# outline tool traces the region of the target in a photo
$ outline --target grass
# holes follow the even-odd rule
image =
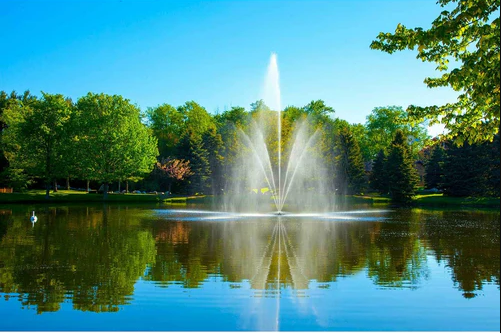
[[[45,199],[45,190],[31,190],[24,193],[0,193],[0,204],[25,203],[80,203],[103,202],[105,201],[102,194],[90,194],[81,191],[67,190],[60,190],[56,193],[50,192],[50,199]],[[484,197],[477,198],[471,197],[448,197],[441,194],[425,194],[414,197],[413,202],[413,206],[426,207],[479,207],[500,208],[500,199]],[[129,194],[108,194],[107,202],[149,203],[157,203],[161,202],[170,204],[207,203],[215,199],[211,196],[172,196],[149,194]],[[390,198],[376,195],[361,195],[359,196],[348,196],[342,197],[345,203],[359,204],[364,203],[379,205],[391,204]]]
[[[177,198],[164,195],[146,194],[134,194],[130,193],[126,194],[109,194],[105,201],[103,194],[90,194],[82,191],[66,190],[59,190],[55,193],[51,191],[49,199],[45,199],[45,190],[31,190],[23,193],[0,193],[0,203],[56,203],[101,202],[129,202],[133,203],[160,202],[172,202],[176,200],[186,201],[186,197]]]
[[[415,205],[420,206],[446,207],[453,206],[476,207],[491,207],[493,208],[500,207],[500,198],[486,197],[451,197],[443,196],[443,194],[429,194],[425,195],[417,195],[414,199]]]

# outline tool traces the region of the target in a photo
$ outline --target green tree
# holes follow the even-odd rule
[[[148,108],[146,112],[149,127],[153,130],[153,135],[158,139],[158,147],[160,156],[164,158],[173,154],[175,150],[175,147],[178,143],[184,130],[184,123],[183,114],[176,108],[168,104],[163,104],[155,108]]]
[[[386,156],[384,150],[381,149],[378,154],[373,164],[372,171],[370,176],[370,180],[371,188],[375,190],[381,194],[387,194],[389,191],[389,186],[387,173],[386,168]]]
[[[339,138],[337,159],[338,165],[338,178],[340,173],[343,180],[346,185],[346,190],[341,192],[351,194],[360,194],[366,189],[366,182],[365,167],[362,155],[358,143],[350,131],[349,127],[345,127],[341,131]]]
[[[442,180],[443,170],[443,165],[445,157],[445,152],[441,144],[436,144],[432,149],[432,154],[429,161],[425,164],[425,181],[427,188],[431,189],[432,188],[440,188]]]
[[[366,129],[366,146],[364,159],[369,160],[373,160],[381,149],[385,150],[389,148],[397,130],[401,130],[406,137],[413,139],[411,146],[413,156],[424,147],[429,137],[425,128],[423,127],[424,123],[413,126],[407,124],[408,115],[400,106],[387,106],[385,107],[377,107],[373,109],[371,113],[367,116],[365,125]]]
[[[410,202],[415,193],[419,178],[409,151],[407,140],[402,130],[396,130],[395,137],[391,144],[388,155],[386,166],[389,185],[389,191],[392,201],[396,203],[401,203],[405,204]]]
[[[430,120],[430,124],[442,123],[449,132],[446,137],[455,138],[460,145],[466,140],[471,143],[492,140],[495,134],[499,132],[500,121],[500,31],[499,0],[437,0],[441,7],[456,5],[452,10],[444,10],[432,23],[432,27],[426,30],[420,27],[410,29],[401,24],[396,27],[395,33],[380,33],[375,41],[371,42],[371,48],[389,53],[417,47],[417,58],[423,61],[436,63],[439,71],[446,72],[439,78],[426,78],[424,82],[431,88],[448,86],[461,93],[456,102],[443,105],[422,107],[411,105],[408,109],[410,118],[417,123],[426,119]],[[455,64],[451,71],[448,64],[452,60]]]
[[[250,104],[251,108],[250,109],[251,114],[256,113],[263,111],[271,111],[271,109],[266,105],[262,99],[260,99],[255,102]]]
[[[211,128],[202,135],[203,148],[207,151],[209,165],[210,169],[211,179],[210,177],[211,184],[211,188],[212,194],[220,194],[223,187],[223,170],[224,158],[222,155],[223,149],[223,145],[222,136],[216,132],[215,128]]]
[[[65,127],[71,118],[72,109],[63,96],[59,94],[53,95],[42,92],[42,99],[25,107],[21,101],[4,111],[4,118],[8,128],[4,130],[3,137],[12,151],[6,154],[12,169],[23,170],[30,174],[44,179],[46,186],[46,198],[48,198],[51,183],[64,174],[67,165],[63,154],[69,142],[68,135]]]
[[[465,143],[461,146],[453,142],[448,147],[445,160],[443,166],[443,186],[444,194],[451,196],[499,196],[499,190],[500,186],[499,177],[499,137],[497,134],[493,143],[488,142],[473,144]]]
[[[190,101],[179,107],[178,106],[178,110],[183,116],[184,126],[182,134],[191,133],[189,134],[201,137],[205,132],[211,128],[215,128],[214,120],[208,112],[200,105],[193,101]]]
[[[206,149],[204,148],[202,138],[196,135],[190,133],[186,133],[181,140],[178,146],[178,151],[177,156],[190,162],[190,167],[193,174],[187,178],[187,191],[191,194],[197,194],[195,193],[203,194],[208,192],[210,186],[209,181],[211,174],[209,159],[209,155]]]
[[[318,123],[323,124],[329,116],[333,115],[335,111],[332,107],[326,105],[323,100],[314,100],[305,106],[304,105],[304,110],[307,115],[312,118],[314,122],[318,124]]]
[[[107,188],[109,183],[116,180],[139,179],[151,171],[155,165],[158,152],[156,139],[152,137],[145,125],[141,123],[139,109],[121,96],[89,93],[78,100],[77,105],[79,112],[81,131],[79,135],[80,147],[86,152],[83,162],[90,178],[105,183],[105,199],[107,196]]]

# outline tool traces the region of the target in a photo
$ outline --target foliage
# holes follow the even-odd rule
[[[205,194],[209,189],[209,179],[211,175],[209,160],[209,155],[207,151],[203,146],[202,138],[196,135],[190,133],[186,133],[181,140],[178,146],[178,152],[177,156],[190,162],[190,167],[193,173],[190,177],[187,178],[187,185],[186,189],[189,194]]]
[[[78,134],[79,146],[86,154],[82,157],[86,177],[106,183],[117,180],[137,179],[152,171],[158,153],[156,140],[151,135],[146,127],[140,121],[140,110],[121,96],[90,93],[80,98],[77,103],[80,130]]]
[[[168,158],[162,158],[162,160],[156,164],[156,168],[163,173],[168,180],[169,178],[168,187],[169,195],[171,191],[171,186],[173,181],[181,181],[190,176],[193,175],[190,168],[189,163],[191,162],[183,160]]]
[[[370,179],[371,188],[375,190],[381,194],[387,194],[389,191],[389,181],[387,173],[386,164],[386,156],[384,150],[381,149],[378,154],[373,164]]]
[[[445,152],[442,145],[438,144],[433,147],[432,153],[430,159],[425,166],[425,181],[426,187],[430,189],[433,188],[439,189],[442,181],[443,171],[443,165],[445,157]]]
[[[210,171],[211,189],[212,194],[220,194],[223,187],[223,178],[222,167],[224,163],[224,157],[222,156],[223,146],[222,136],[213,128],[211,128],[202,135],[203,148],[207,151]]]
[[[416,188],[419,180],[412,158],[410,154],[407,141],[402,130],[396,130],[395,137],[391,144],[388,155],[386,165],[387,174],[389,186],[389,193],[393,202],[406,204],[409,203],[416,192]]]
[[[365,127],[366,138],[365,143],[366,145],[363,151],[367,154],[363,157],[368,161],[374,159],[381,149],[385,150],[389,148],[397,130],[401,130],[406,138],[412,139],[411,144],[412,153],[415,157],[418,151],[422,149],[427,144],[428,136],[423,124],[412,126],[407,123],[408,114],[400,106],[388,106],[386,107],[377,107],[372,110],[371,114],[367,116]]]
[[[499,0],[437,0],[441,7],[457,4],[452,10],[443,10],[437,19],[432,22],[432,27],[426,30],[420,27],[410,29],[401,24],[397,26],[394,34],[381,32],[370,47],[389,53],[417,47],[417,58],[423,61],[437,63],[437,70],[445,72],[440,78],[426,78],[424,82],[431,88],[449,86],[460,93],[456,102],[443,105],[422,107],[412,105],[408,108],[409,116],[414,122],[420,122],[426,119],[430,120],[430,124],[442,122],[448,131],[447,138],[454,138],[459,145],[466,141],[470,143],[493,139],[500,126],[500,33]],[[449,64],[451,60],[458,65],[450,71]]]
[[[160,157],[166,157],[170,155],[175,151],[175,147],[180,139],[184,129],[184,125],[183,114],[174,107],[168,104],[163,104],[155,108],[148,108],[146,112],[149,127],[158,141],[158,146]]]
[[[453,143],[449,145],[443,166],[442,186],[445,194],[449,196],[500,196],[499,165],[499,136],[497,134],[493,143],[487,142],[480,144],[472,144],[466,143],[462,146]]]
[[[346,183],[346,190],[341,189],[341,193],[354,194],[359,194],[365,191],[366,185],[365,167],[362,155],[358,143],[347,126],[340,132],[337,159],[338,169],[338,176],[342,177]]]
[[[46,186],[46,196],[49,197],[49,187],[52,181],[64,174],[67,166],[63,157],[63,151],[68,142],[68,135],[66,125],[69,121],[72,111],[70,103],[61,95],[54,95],[42,93],[42,98],[29,106],[25,106],[19,101],[4,111],[4,116],[7,127],[3,132],[3,140],[6,151],[6,156],[9,161],[10,167],[19,170],[25,170],[30,174],[44,179]]]

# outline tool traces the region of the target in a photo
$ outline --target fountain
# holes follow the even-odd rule
[[[277,215],[284,215],[284,209],[299,211],[324,212],[332,210],[334,202],[332,194],[326,180],[332,179],[332,174],[329,178],[320,153],[316,146],[321,136],[320,130],[315,128],[307,119],[292,121],[285,119],[282,110],[277,55],[272,52],[267,70],[262,94],[264,102],[269,109],[255,110],[250,117],[248,129],[238,129],[238,136],[242,147],[238,162],[231,172],[232,176],[227,185],[227,195],[221,208],[224,211],[240,212],[249,210],[256,211],[270,211],[268,203],[272,202],[272,206]],[[285,120],[289,122],[287,138],[283,137],[283,124]],[[261,189],[265,189],[266,193],[261,193]]]

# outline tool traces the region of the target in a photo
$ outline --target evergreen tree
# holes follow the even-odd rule
[[[209,155],[203,144],[201,137],[188,132],[182,138],[178,146],[178,157],[190,162],[190,167],[192,174],[185,183],[187,192],[190,194],[200,194],[207,193],[209,189],[209,181],[211,174],[209,159]]]
[[[371,174],[370,179],[370,183],[372,188],[381,194],[387,194],[389,191],[389,186],[387,174],[386,169],[386,156],[382,148],[378,153],[373,165]]]
[[[394,203],[409,203],[415,194],[419,178],[412,159],[403,131],[397,130],[394,139],[391,144],[386,165],[387,173],[389,184],[389,191],[391,198]]]
[[[212,194],[216,194],[220,193],[222,188],[223,188],[222,171],[224,159],[222,155],[223,145],[222,136],[213,128],[211,128],[203,134],[202,139],[204,149],[207,151],[208,159],[210,170],[211,177],[210,181]]]
[[[341,130],[339,138],[338,170],[341,172],[346,184],[346,188],[345,192],[349,194],[358,194],[364,191],[366,185],[365,166],[359,145],[347,126]]]
[[[444,194],[451,196],[463,197],[464,196],[499,196],[500,179],[499,158],[499,135],[496,135],[492,143],[488,142],[477,144],[464,143],[460,148],[456,143],[451,144],[447,152],[447,156],[444,163],[444,171],[443,182]]]
[[[430,189],[433,188],[439,188],[441,184],[442,180],[443,172],[443,165],[445,158],[445,153],[443,148],[441,144],[438,144],[433,147],[431,158],[425,166],[425,181],[426,187]]]

